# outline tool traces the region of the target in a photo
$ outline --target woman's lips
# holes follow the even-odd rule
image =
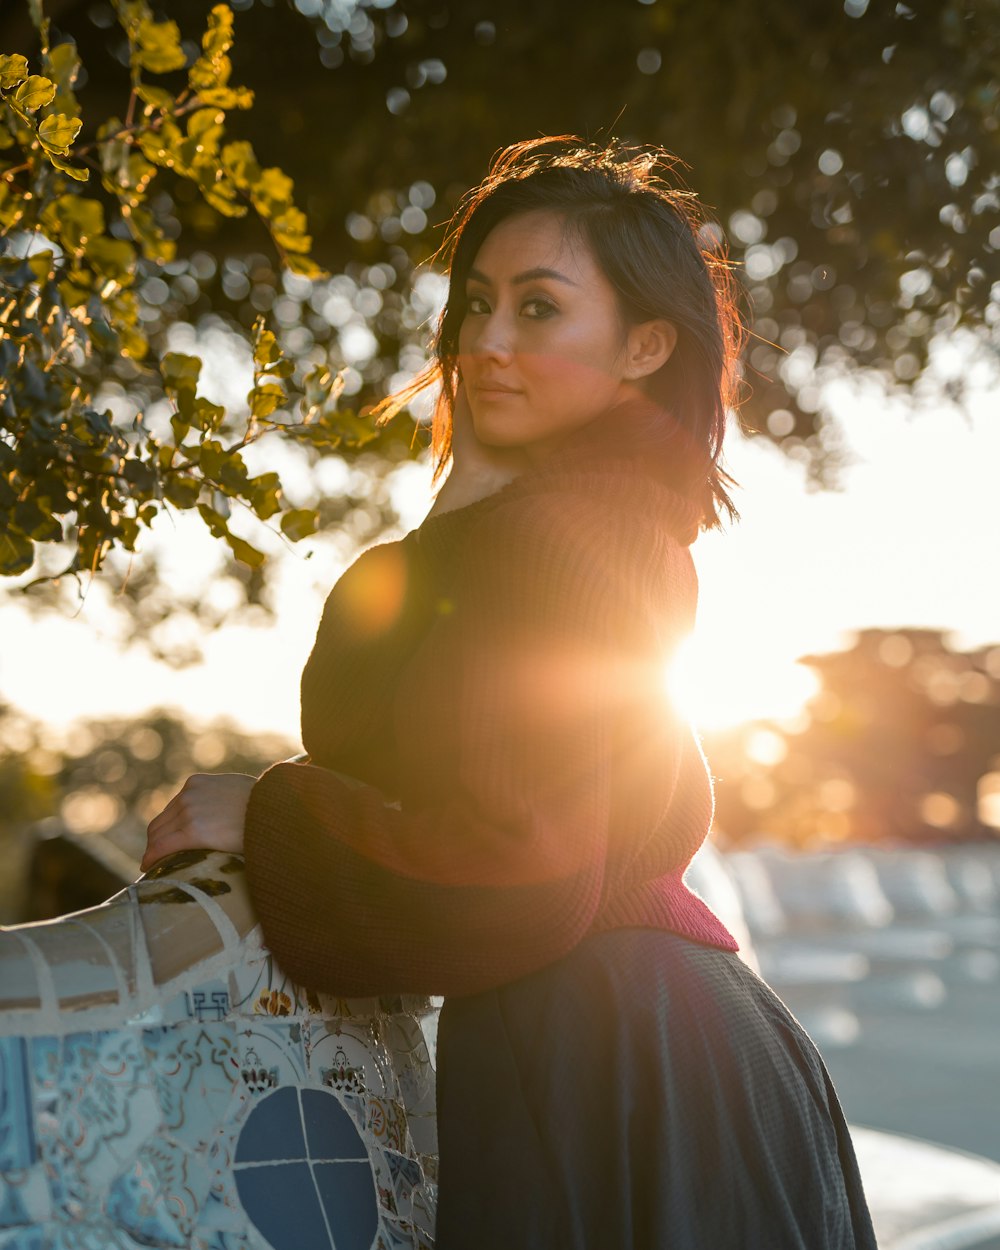
[[[490,398],[513,396],[521,393],[514,388],[497,384],[483,383],[475,386],[475,393],[481,397]]]

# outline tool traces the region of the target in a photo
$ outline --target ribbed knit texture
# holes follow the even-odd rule
[[[250,794],[245,836],[249,885],[269,945],[281,965],[300,983],[348,996],[409,991],[467,995],[507,983],[564,955],[589,933],[630,926],[667,929],[709,945],[735,951],[737,943],[706,905],[683,884],[682,873],[708,832],[713,806],[710,777],[692,728],[667,702],[663,667],[693,624],[697,589],[689,546],[697,530],[697,512],[686,500],[643,473],[637,462],[564,458],[524,474],[491,497],[427,520],[402,540],[369,549],[348,569],[329,596],[302,682],[302,728],[309,764],[280,763],[264,773]]]

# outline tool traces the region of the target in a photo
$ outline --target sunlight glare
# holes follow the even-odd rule
[[[706,731],[730,728],[755,719],[791,720],[798,716],[809,699],[818,692],[819,682],[814,672],[777,650],[767,651],[758,646],[741,648],[729,641],[724,647],[706,633],[694,635],[682,644],[673,660],[664,667],[664,686],[667,693],[700,730]]]

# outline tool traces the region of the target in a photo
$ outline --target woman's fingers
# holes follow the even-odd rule
[[[150,821],[147,827],[147,837],[155,837],[175,826],[182,827],[185,822],[182,792],[171,799],[160,813]]]
[[[187,849],[205,848],[243,852],[243,824],[249,793],[256,779],[242,774],[195,774],[188,778],[181,789],[147,825],[147,847],[141,865],[144,869],[168,854]]]
[[[200,846],[197,829],[191,818],[188,801],[190,794],[185,788],[172,798],[160,813],[150,821],[147,830],[147,847],[140,866],[144,871],[158,860],[175,852]]]
[[[140,865],[141,871],[147,871],[153,864],[170,855],[180,851],[194,849],[194,845],[189,835],[180,831],[168,831],[148,844]]]

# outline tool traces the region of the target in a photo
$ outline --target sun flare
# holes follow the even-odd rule
[[[701,731],[731,728],[748,721],[765,718],[791,722],[801,715],[806,704],[819,690],[819,680],[812,671],[780,651],[710,637],[706,631],[689,638],[665,667],[663,677],[666,691]]]

